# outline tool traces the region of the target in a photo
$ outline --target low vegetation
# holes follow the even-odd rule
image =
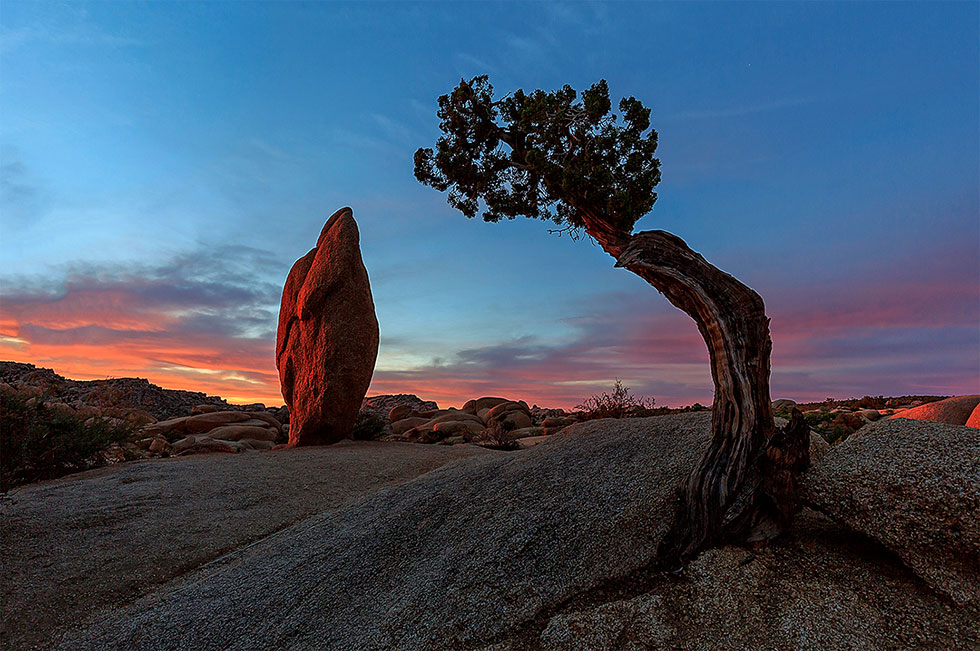
[[[0,491],[6,492],[10,487],[35,481],[50,479],[103,464],[105,459],[101,454],[114,443],[122,442],[134,432],[133,426],[121,421],[69,415],[49,407],[42,401],[10,391],[0,391]]]
[[[710,408],[698,403],[688,406],[674,408],[663,406],[655,408],[655,398],[636,397],[631,392],[630,387],[624,386],[621,380],[616,379],[612,393],[605,392],[591,396],[576,406],[578,419],[583,420],[590,420],[604,418],[627,418],[655,416],[693,412],[706,411]]]
[[[950,396],[938,396],[908,395],[892,397],[876,396],[866,396],[859,398],[837,399],[829,397],[822,402],[800,403],[796,406],[802,410],[827,409],[881,409],[892,408],[914,404],[922,404],[947,399]]]
[[[629,387],[624,386],[622,380],[616,379],[612,393],[604,392],[589,397],[575,407],[581,412],[580,416],[582,420],[590,420],[604,418],[620,418],[653,415],[655,399],[633,396]]]
[[[491,449],[510,451],[519,449],[520,445],[518,441],[512,437],[512,428],[508,423],[495,422],[491,424],[485,429],[482,438],[475,442],[480,446]]]

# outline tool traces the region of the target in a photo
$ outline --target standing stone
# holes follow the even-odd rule
[[[357,414],[372,378],[379,345],[379,330],[367,273],[361,258],[358,229],[350,208],[343,208],[329,218],[322,230],[315,247],[293,265],[284,285],[278,328],[276,358],[283,396],[289,411],[289,442],[290,446],[328,444],[347,438],[352,432]]]

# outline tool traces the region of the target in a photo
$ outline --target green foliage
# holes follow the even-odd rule
[[[817,413],[805,413],[804,418],[810,427],[819,427],[824,426],[832,422],[835,417],[835,415],[829,412],[821,412]]]
[[[352,435],[353,440],[374,440],[380,438],[385,431],[386,419],[373,411],[363,411],[358,414]]]
[[[629,387],[624,386],[621,380],[617,379],[612,393],[605,392],[591,396],[575,407],[582,412],[581,416],[582,420],[588,420],[604,418],[620,418],[652,415],[651,412],[654,408],[655,398],[636,397],[632,395]]]
[[[656,158],[657,134],[650,126],[650,110],[632,96],[619,101],[620,116],[612,114],[607,81],[600,80],[580,96],[568,84],[554,92],[517,90],[497,100],[486,75],[462,81],[451,93],[438,98],[441,135],[434,149],[420,147],[415,154],[415,176],[420,182],[449,193],[448,202],[471,219],[477,214],[481,199],[485,206],[482,218],[490,223],[519,216],[550,220],[573,230],[584,226],[585,219],[600,220],[615,231],[630,233],[635,222],[652,209],[656,196],[654,189],[660,181],[660,161]]]
[[[99,461],[95,456],[113,443],[124,440],[134,432],[129,424],[113,425],[97,417],[89,420],[82,417],[65,415],[50,409],[41,401],[32,401],[14,392],[0,390],[0,467],[4,488],[34,481],[50,479],[98,465]]]

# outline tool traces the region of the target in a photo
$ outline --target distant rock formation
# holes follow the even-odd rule
[[[29,391],[49,402],[66,404],[77,412],[90,415],[95,412],[125,419],[133,410],[144,412],[153,418],[143,420],[167,419],[191,415],[194,406],[207,404],[219,409],[240,409],[240,406],[229,405],[225,400],[199,392],[183,390],[164,389],[142,378],[116,378],[86,381],[68,379],[47,368],[39,368],[32,364],[2,361],[0,365],[0,381],[19,391]],[[255,405],[256,410],[264,407],[260,405]]]
[[[352,433],[358,412],[371,380],[378,351],[379,331],[368,276],[361,257],[358,230],[350,208],[343,208],[330,217],[323,228],[314,248],[294,264],[288,275],[283,291],[277,337],[276,360],[283,396],[289,411],[289,445],[331,444],[347,437]]]
[[[890,418],[903,418],[915,420],[922,420],[938,422],[951,425],[966,425],[972,413],[980,403],[980,395],[968,395],[966,396],[956,396],[935,402],[928,403],[894,414]]]
[[[400,413],[404,412],[406,415],[414,411],[425,411],[438,410],[439,408],[436,402],[423,400],[414,394],[385,394],[363,398],[361,411],[371,411],[381,416],[388,417],[393,409],[401,407]],[[393,422],[398,418],[392,418]]]

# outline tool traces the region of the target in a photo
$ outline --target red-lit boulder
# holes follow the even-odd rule
[[[980,395],[969,395],[967,396],[956,396],[939,401],[927,403],[895,414],[889,418],[903,418],[915,420],[925,420],[943,423],[951,425],[965,425],[973,412],[980,403]]]
[[[980,404],[973,410],[965,425],[969,427],[980,428]]]
[[[229,410],[199,414],[193,416],[176,418],[145,425],[141,431],[148,436],[162,436],[166,438],[172,438],[186,434],[200,434],[208,432],[217,427],[250,420],[250,415],[240,411]]]
[[[227,441],[238,441],[244,439],[275,441],[277,433],[274,429],[245,423],[247,424],[240,424],[221,426],[210,431],[206,434],[212,438]]]
[[[289,444],[294,445],[329,444],[348,437],[352,432],[356,417],[371,380],[379,344],[379,331],[367,273],[361,257],[358,230],[349,208],[343,208],[331,216],[322,230],[315,247],[293,265],[284,286],[278,328],[276,358],[283,396],[289,411]]]

